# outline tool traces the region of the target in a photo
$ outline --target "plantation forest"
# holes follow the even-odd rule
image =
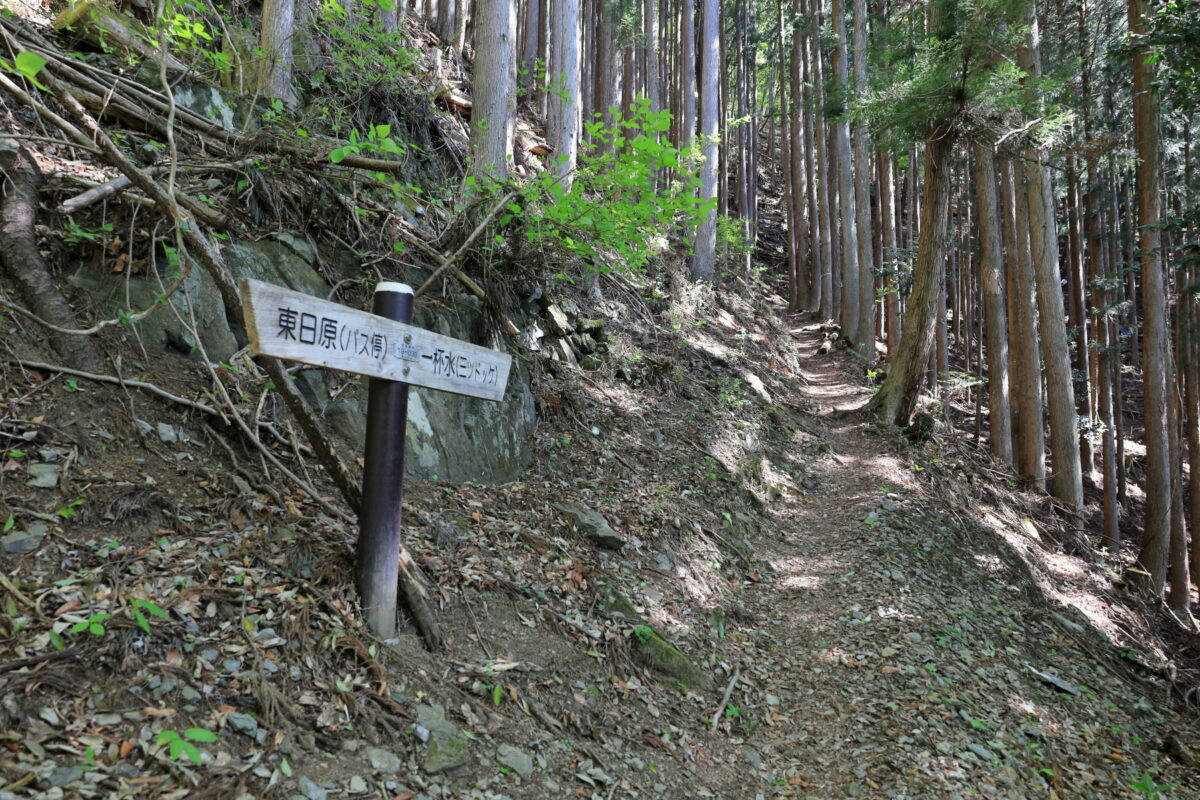
[[[1175,0],[0,0],[0,800],[23,798],[452,798],[1030,800],[1200,798],[1200,188],[1192,126],[1200,123],[1200,2]]]

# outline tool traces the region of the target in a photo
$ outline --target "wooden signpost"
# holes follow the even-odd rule
[[[502,400],[511,366],[511,356],[412,326],[413,289],[405,284],[381,282],[375,290],[373,312],[369,313],[255,280],[241,278],[239,285],[251,350],[256,354],[370,376],[360,529],[356,555],[356,579],[369,628],[384,639],[396,633],[396,609],[401,553],[401,508],[408,386],[412,385],[494,401]]]

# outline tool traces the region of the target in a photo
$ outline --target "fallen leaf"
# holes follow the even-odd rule
[[[82,606],[81,602],[75,598],[62,604],[53,612],[53,616],[57,618],[65,614],[78,609]]]
[[[124,759],[128,757],[135,747],[134,743],[130,740],[123,740],[120,745],[119,752],[119,759]]]

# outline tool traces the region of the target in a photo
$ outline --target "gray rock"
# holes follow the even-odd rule
[[[974,743],[968,743],[967,748],[973,753],[985,762],[990,762],[996,757],[991,752],[982,746]]]
[[[242,712],[233,712],[228,715],[227,720],[233,727],[237,731],[251,737],[256,735],[259,726],[257,720],[249,714]]]
[[[393,753],[385,749],[377,747],[367,747],[364,752],[374,770],[379,773],[390,774],[396,774],[402,771],[403,767],[401,760]]]
[[[171,444],[179,441],[179,435],[174,427],[161,422],[156,425],[156,431],[159,438],[164,444]]]
[[[618,551],[623,548],[626,543],[625,538],[613,530],[605,518],[600,514],[577,504],[569,503],[554,504],[556,508],[571,518],[580,531],[595,545],[600,548]]]
[[[308,800],[327,800],[328,796],[328,791],[307,777],[300,777],[298,783],[298,791]]]
[[[439,705],[417,705],[416,710],[419,724],[429,731],[439,731],[453,734],[457,732],[457,728],[451,723],[445,719],[445,712],[443,707]]]
[[[510,745],[502,744],[497,751],[497,761],[502,765],[510,768],[523,778],[527,778],[533,773],[533,762],[531,757],[523,751]]]
[[[35,463],[27,467],[29,478],[26,485],[36,488],[55,488],[58,484],[61,473],[61,467],[55,464]]]
[[[535,321],[528,326],[518,334],[518,342],[523,346],[530,350],[535,352],[541,350],[541,339],[545,337],[545,333]]]
[[[84,771],[83,767],[73,766],[61,766],[54,769],[46,779],[51,786],[62,787],[75,782],[82,778]]]
[[[0,555],[23,555],[34,551],[40,546],[49,527],[46,523],[35,521],[26,524],[25,529],[21,531],[13,531],[0,538]]]
[[[368,785],[362,777],[358,775],[351,777],[348,783],[348,792],[352,794],[361,794],[366,793],[369,789]]]
[[[556,304],[552,304],[547,307],[546,312],[551,332],[560,337],[569,335],[573,332],[573,328],[565,311]]]
[[[451,771],[466,766],[471,762],[471,756],[468,739],[460,733],[449,733],[439,730],[433,730],[424,757],[424,768],[427,773],[433,775]]]

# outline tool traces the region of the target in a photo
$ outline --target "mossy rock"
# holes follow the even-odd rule
[[[630,622],[641,624],[642,618],[630,600],[610,583],[605,582],[599,589],[597,605],[601,612],[609,616],[623,619]]]
[[[679,650],[660,636],[657,632],[645,625],[636,627],[630,641],[634,660],[665,679],[672,681],[686,688],[712,689],[712,680],[710,675],[698,667]]]

